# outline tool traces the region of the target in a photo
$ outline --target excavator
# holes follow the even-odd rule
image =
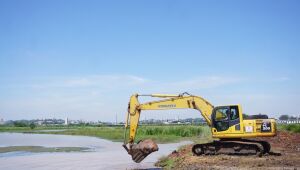
[[[132,160],[138,163],[150,154],[158,150],[157,144],[153,140],[147,139],[134,144],[137,131],[141,111],[146,110],[159,110],[182,109],[194,109],[200,112],[209,127],[210,127],[213,140],[212,142],[199,144],[195,144],[192,148],[193,155],[199,156],[200,155],[209,155],[221,153],[225,151],[225,153],[244,153],[250,152],[259,156],[270,153],[271,146],[267,141],[252,139],[250,138],[263,137],[271,137],[276,136],[276,123],[275,119],[271,119],[264,115],[255,117],[255,119],[248,118],[244,118],[241,106],[239,104],[220,106],[213,106],[210,102],[199,96],[195,96],[185,92],[179,95],[161,94],[155,94],[143,95],[135,94],[130,97],[130,101],[128,105],[128,112],[126,117],[124,135],[124,142],[123,146],[128,153],[132,158]],[[143,97],[148,96],[158,98],[162,99],[144,103],[139,102],[138,97]],[[128,133],[127,129],[130,122],[130,128]]]

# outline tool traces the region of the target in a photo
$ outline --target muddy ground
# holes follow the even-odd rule
[[[277,136],[272,138],[260,138],[260,140],[264,140],[270,142],[271,146],[272,146],[271,151],[276,152],[280,152],[282,156],[269,155],[265,155],[261,157],[254,155],[219,155],[193,156],[191,152],[192,145],[188,145],[168,155],[167,159],[168,161],[165,160],[156,164],[160,166],[163,166],[167,169],[190,169],[188,170],[197,169],[300,169],[300,134],[295,133],[283,132],[278,132]]]

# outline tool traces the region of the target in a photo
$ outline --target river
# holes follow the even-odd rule
[[[180,146],[191,142],[185,142],[166,144],[159,144],[159,151],[152,153],[141,163],[134,163],[121,145],[123,144],[119,142],[111,142],[111,141],[94,137],[61,135],[41,134],[6,133],[0,133],[0,147],[11,146],[33,146],[56,147],[86,147],[90,148],[90,152],[72,152],[40,153],[20,152],[0,153],[0,169],[43,169],[47,170],[70,169],[120,169],[156,169],[154,163],[161,157],[168,154]]]

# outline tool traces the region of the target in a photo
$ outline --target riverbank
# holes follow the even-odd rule
[[[208,126],[184,125],[163,125],[159,126],[157,125],[153,126],[149,125],[145,126],[146,125],[140,125],[137,132],[136,141],[147,139],[151,139],[158,143],[168,143],[184,141],[195,141],[201,138],[210,138],[210,130]],[[119,142],[123,141],[124,133],[124,127],[111,127],[103,126],[105,127],[82,126],[40,126],[32,130],[28,127],[0,127],[0,132],[18,132],[23,133],[46,134],[74,135],[85,136],[92,136]]]

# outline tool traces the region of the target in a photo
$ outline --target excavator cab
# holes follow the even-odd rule
[[[229,105],[227,106],[219,106],[215,107],[212,111],[211,118],[212,123],[211,128],[213,138],[225,139],[234,138],[244,138],[265,137],[271,137],[276,135],[276,123],[275,119],[271,119],[266,115],[255,115],[244,119],[242,109],[240,105]]]
[[[240,125],[241,121],[239,111],[239,106],[237,105],[233,105],[231,106],[219,106],[214,108],[212,114],[212,127],[215,128],[212,132],[220,132],[228,130],[230,127],[235,126],[234,130],[236,131],[240,131]]]

